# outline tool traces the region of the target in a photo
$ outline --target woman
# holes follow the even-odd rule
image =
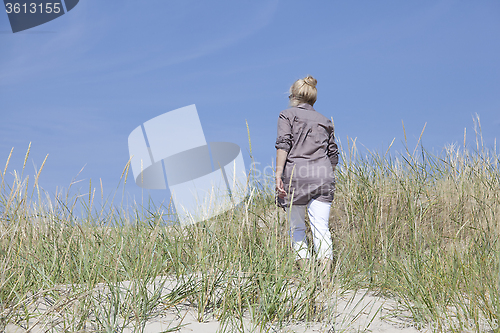
[[[332,122],[327,118],[314,110],[313,106],[317,98],[316,79],[308,75],[303,79],[299,79],[291,86],[289,98],[291,107],[281,112],[278,121],[278,131],[276,143],[277,154],[276,169],[276,186],[278,197],[278,204],[285,208],[287,212],[293,244],[300,267],[305,260],[311,257],[307,247],[305,219],[305,212],[308,212],[313,237],[315,253],[322,262],[324,266],[329,267],[333,258],[331,235],[328,226],[330,207],[334,197],[335,185],[334,171],[338,161],[338,150],[334,137],[334,130]]]

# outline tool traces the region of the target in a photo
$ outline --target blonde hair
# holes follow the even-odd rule
[[[303,103],[307,103],[313,106],[316,101],[317,97],[317,90],[316,88],[317,80],[312,77],[313,76],[308,75],[308,76],[302,79],[297,80],[290,88],[290,106],[296,106]]]

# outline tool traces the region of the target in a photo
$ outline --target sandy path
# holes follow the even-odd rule
[[[344,292],[341,296],[339,292],[332,292],[331,296],[322,302],[323,306],[327,306],[334,315],[334,320],[316,323],[294,322],[280,328],[270,326],[268,332],[302,332],[306,333],[319,332],[395,332],[430,332],[431,330],[425,327],[419,331],[405,317],[409,317],[408,313],[393,315],[398,306],[396,301],[378,296],[365,290],[361,290],[356,293],[352,292]],[[215,333],[221,329],[220,323],[211,315],[203,322],[199,322],[197,318],[197,310],[185,302],[162,310],[155,316],[147,321],[143,332],[150,333],[164,332],[173,329],[180,333],[194,332]],[[55,305],[45,299],[41,298],[31,304],[31,310],[35,316],[29,321],[30,331],[20,325],[8,324],[5,330],[6,333],[47,332],[62,332],[66,331],[61,322],[61,310],[53,310]],[[165,295],[169,293],[175,288],[176,280],[160,278],[147,288],[152,292],[162,284],[161,294]],[[246,332],[258,332],[259,330],[251,321],[248,314],[241,320]],[[117,320],[125,333],[140,331],[131,323],[125,325]],[[109,292],[106,286],[102,285],[96,288],[96,293],[102,296]],[[127,288],[133,288],[131,282],[123,282],[120,287]],[[89,321],[88,329],[78,332],[92,332],[92,325]],[[226,332],[232,332],[229,328]]]

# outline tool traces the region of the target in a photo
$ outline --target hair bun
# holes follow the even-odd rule
[[[309,75],[310,76],[308,76],[303,79],[305,84],[306,84],[314,88],[315,88],[317,84],[317,80],[316,79]]]
[[[312,106],[316,102],[317,96],[317,90],[316,88],[317,80],[312,77],[313,76],[308,75],[307,77],[296,80],[290,88],[290,106],[296,106],[302,103],[307,103]]]

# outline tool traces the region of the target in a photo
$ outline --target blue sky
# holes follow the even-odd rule
[[[403,133],[401,122],[405,123],[409,145],[414,145],[425,123],[424,147],[437,153],[447,144],[462,142],[465,127],[471,147],[473,142],[473,114],[480,115],[485,146],[492,148],[500,132],[500,1],[386,1],[171,1],[163,0],[135,1],[129,0],[113,1],[82,0],[72,11],[55,20],[24,32],[12,34],[6,13],[0,15],[0,162],[2,169],[12,147],[14,151],[9,170],[20,169],[28,144],[33,143],[26,173],[34,174],[33,165],[39,166],[49,153],[39,184],[48,192],[67,187],[80,170],[81,193],[88,191],[89,178],[96,185],[101,179],[106,193],[111,193],[116,187],[128,158],[127,138],[132,130],[146,121],[168,111],[195,103],[208,141],[236,142],[242,149],[246,164],[250,166],[246,125],[248,120],[255,160],[263,167],[271,164],[275,157],[276,122],[279,112],[287,107],[288,88],[297,79],[311,73],[318,81],[318,100],[315,109],[335,121],[337,137],[345,147],[349,137],[371,150],[385,151],[395,137],[394,150],[402,149]],[[126,187],[131,197],[140,196],[141,190],[132,183]],[[158,201],[165,197],[165,192],[154,192]]]

